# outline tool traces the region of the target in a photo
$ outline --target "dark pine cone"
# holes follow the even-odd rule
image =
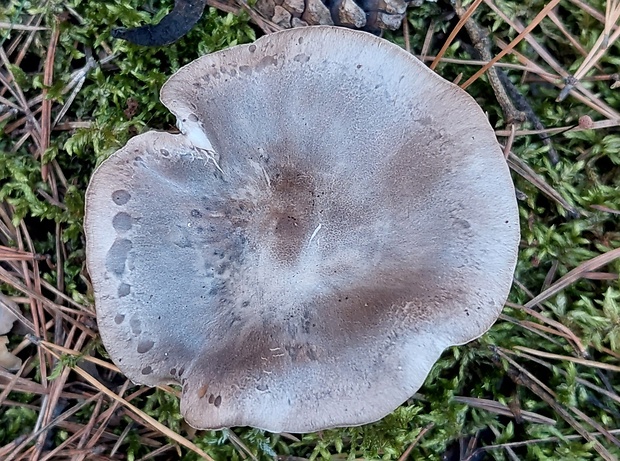
[[[405,0],[258,0],[255,7],[263,16],[282,27],[286,28],[310,25],[335,25],[378,32],[383,29],[389,29],[393,30],[399,28],[404,17],[409,2]]]
[[[379,33],[385,29],[395,30],[400,27],[408,6],[418,6],[426,0],[258,0],[253,9],[266,19],[283,28],[313,25],[337,25]],[[112,31],[113,37],[124,39],[136,44],[147,46],[162,46],[176,41],[188,32],[198,21],[209,0],[176,0],[173,10],[156,25],[148,25],[132,29],[117,28]],[[235,0],[224,0],[224,2],[231,3],[233,7],[239,7]]]

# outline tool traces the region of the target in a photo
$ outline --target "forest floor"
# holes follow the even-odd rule
[[[115,369],[98,335],[91,284],[85,266],[83,225],[85,191],[94,168],[137,134],[153,129],[174,131],[175,119],[158,100],[159,87],[180,67],[206,53],[255,40],[263,32],[240,7],[238,15],[208,8],[194,30],[177,42],[166,47],[144,48],[111,38],[111,29],[159,21],[174,2],[167,0],[145,7],[142,0],[6,0],[0,10],[0,310],[18,315],[12,331],[0,339],[0,356],[13,371],[0,367],[0,460],[77,460],[216,459],[301,461],[306,459],[551,460],[620,459],[620,183],[620,0],[477,1],[453,4],[443,1],[410,8],[403,28],[383,35],[424,61],[445,78],[464,87],[484,109],[505,152],[516,186],[521,222],[521,244],[513,288],[499,321],[483,336],[467,345],[446,349],[417,394],[386,418],[373,424],[309,434],[275,434],[248,428],[213,431],[194,431],[180,416],[178,387],[151,388],[135,385]],[[18,361],[4,351],[3,341]]]

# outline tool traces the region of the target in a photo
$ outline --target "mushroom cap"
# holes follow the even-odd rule
[[[12,312],[7,307],[0,305],[0,335],[4,335],[10,332],[12,328],[14,323],[17,319],[17,316]],[[5,302],[6,297],[0,293],[0,304]]]
[[[460,88],[442,79],[401,48],[367,33],[326,26],[283,31],[199,59],[180,69],[161,89],[161,100],[177,118],[182,134],[150,132],[136,136],[97,169],[88,188],[86,210],[87,264],[91,274],[101,335],[113,361],[134,382],[150,385],[182,383],[181,413],[193,427],[207,429],[246,425],[274,431],[309,432],[331,427],[364,424],[382,418],[415,393],[445,347],[466,343],[484,333],[498,317],[511,286],[519,237],[517,204],[509,171],[493,131],[476,102]]]
[[[22,364],[22,360],[18,357],[8,351],[7,345],[9,342],[8,336],[0,336],[0,367],[5,368],[10,371],[14,371],[19,370]]]
[[[21,359],[9,352],[7,347],[9,340],[6,334],[10,332],[17,317],[9,308],[7,305],[12,303],[19,311],[19,307],[11,301],[9,297],[0,293],[0,367],[4,367],[10,371],[14,371],[20,368],[22,363]]]

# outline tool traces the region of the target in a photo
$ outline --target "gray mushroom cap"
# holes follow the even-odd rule
[[[272,431],[309,432],[331,427],[364,424],[382,418],[416,392],[445,347],[464,343],[482,335],[498,317],[511,285],[519,238],[517,206],[509,171],[490,125],[474,100],[456,86],[439,77],[402,49],[367,33],[325,26],[287,30],[263,37],[255,42],[205,56],[180,69],[162,88],[161,100],[177,118],[182,134],[150,132],[135,137],[96,169],[87,192],[86,219],[87,261],[92,280],[101,335],[113,361],[133,381],[148,385],[182,383],[181,412],[191,425],[201,429],[248,425]]]
[[[4,335],[10,332],[13,327],[14,322],[17,320],[17,316],[12,312],[4,304],[12,303],[8,297],[0,293],[0,335]],[[17,305],[14,306],[18,309]]]
[[[22,361],[21,359],[10,352],[7,347],[9,340],[6,335],[12,330],[14,322],[17,320],[17,316],[11,311],[8,305],[13,304],[15,309],[19,310],[19,306],[8,297],[0,293],[0,367],[4,367],[10,371],[16,371],[21,367]]]

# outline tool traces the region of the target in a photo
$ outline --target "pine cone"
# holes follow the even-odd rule
[[[313,25],[337,25],[379,33],[385,29],[398,29],[405,17],[407,6],[420,6],[426,0],[258,0],[253,9],[266,19],[283,28]],[[226,6],[227,11],[240,7],[235,0],[227,0],[211,3],[207,0],[175,0],[174,9],[156,25],[148,25],[131,29],[119,28],[112,30],[112,36],[145,46],[162,46],[176,41],[188,32],[198,21],[207,4]],[[228,2],[233,5],[228,9]]]
[[[265,17],[281,27],[286,28],[310,25],[335,25],[377,32],[383,29],[396,29],[400,27],[409,3],[407,0],[258,0],[254,8]]]

